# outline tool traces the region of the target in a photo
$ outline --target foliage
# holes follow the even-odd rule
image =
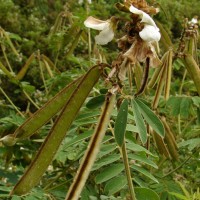
[[[36,0],[26,1],[0,0],[0,104],[0,199],[22,200],[37,199],[64,199],[67,193],[73,196],[73,191],[78,185],[77,198],[81,192],[81,200],[106,199],[158,199],[164,200],[187,199],[199,199],[199,188],[200,180],[199,171],[200,125],[199,48],[197,23],[191,34],[188,21],[200,13],[198,0],[186,1],[148,1],[151,5],[160,6],[160,13],[154,16],[162,34],[159,56],[163,63],[157,68],[150,68],[147,83],[142,78],[145,73],[145,65],[138,62],[128,73],[128,78],[122,81],[118,75],[108,78],[118,60],[120,51],[115,43],[120,41],[115,39],[109,45],[101,46],[96,45],[94,39],[96,32],[84,27],[84,22],[88,15],[96,16],[104,21],[114,15],[124,20],[119,22],[116,32],[116,38],[121,38],[125,31],[123,21],[127,21],[130,14],[117,9],[116,1],[94,0],[90,5],[88,1],[59,1]]]

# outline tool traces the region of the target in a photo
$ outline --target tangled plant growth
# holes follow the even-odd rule
[[[54,4],[50,1],[39,5],[33,0],[29,5],[33,9],[35,5],[35,15],[30,15],[28,23],[22,22],[33,30],[21,37],[17,33],[12,34],[7,31],[5,26],[1,28],[1,58],[0,62],[1,76],[1,91],[2,96],[0,128],[1,132],[1,158],[6,161],[1,167],[1,174],[0,197],[7,199],[64,199],[68,200],[85,199],[146,199],[150,200],[163,199],[199,199],[199,179],[198,175],[199,165],[199,157],[200,76],[198,48],[198,19],[195,15],[191,20],[185,19],[179,40],[174,45],[162,23],[153,20],[153,15],[158,14],[159,10],[157,6],[150,5],[144,0],[126,0],[122,3],[114,3],[115,11],[110,19],[104,21],[88,15],[103,5],[109,9],[105,14],[110,16],[113,11],[106,2],[84,1],[70,1],[64,5],[64,11],[59,13],[47,37],[39,36],[47,31],[48,25],[52,20],[51,16],[39,20],[38,16],[40,12],[46,13],[52,9],[61,7],[62,1]],[[7,9],[17,9],[11,1],[7,1]],[[94,30],[87,29],[83,26],[100,31],[93,38]],[[21,15],[31,10],[27,8],[17,14]],[[20,50],[19,46],[28,50],[23,55]],[[78,12],[77,17],[70,11],[74,7],[74,13]],[[24,66],[19,68],[21,61],[25,61]],[[33,33],[37,26],[40,32]],[[41,23],[46,24],[41,29]],[[29,51],[37,47],[34,52]],[[115,44],[119,47],[117,51]],[[66,65],[70,66],[63,69]]]

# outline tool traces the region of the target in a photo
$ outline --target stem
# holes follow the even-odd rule
[[[88,50],[89,62],[91,66],[91,57],[92,47],[91,36],[91,32],[89,28],[88,27],[87,33],[88,31]],[[90,7],[88,1],[86,1],[86,11],[88,17],[90,14]]]
[[[38,59],[39,65],[41,76],[44,86],[46,94],[48,93],[48,89],[47,88],[45,79],[42,66],[42,62],[40,56],[41,58],[40,53],[38,50]]]
[[[78,30],[78,32],[75,37],[75,38],[72,43],[72,45],[71,45],[69,50],[66,54],[66,58],[67,58],[73,54],[74,50],[76,47],[79,41],[79,39],[83,31],[84,30]]]
[[[185,79],[187,74],[187,70],[185,69],[181,83],[179,91],[179,95],[182,95],[182,91]],[[178,116],[178,132],[180,136],[181,133],[181,122],[180,113]]]
[[[40,109],[40,107],[35,103],[24,89],[22,89],[22,90],[24,94],[33,105],[38,109]]]
[[[183,94],[182,93],[182,91],[185,79],[187,74],[187,70],[185,69],[181,83],[179,91],[179,95]]]
[[[2,93],[13,107],[24,119],[25,117],[21,111],[16,107],[12,101],[7,95],[1,87],[0,86],[0,90]]]
[[[198,147],[194,153],[193,153],[183,162],[177,167],[162,177],[162,178],[166,178],[164,177],[168,176],[176,171],[182,167],[185,163],[191,159],[195,152],[197,152],[199,149]]]
[[[5,51],[5,47],[2,45],[1,44],[1,48],[5,59],[7,64],[10,71],[10,72],[14,73],[8,59]]]
[[[27,60],[25,64],[18,73],[16,77],[17,79],[18,80],[19,80],[23,79],[30,65],[35,58],[35,53],[32,53],[31,55]]]
[[[89,28],[88,31],[88,52],[90,64],[91,64],[91,55],[92,49],[91,36],[91,32]]]
[[[178,119],[177,117],[178,123],[178,133],[180,136],[181,132],[181,118],[179,113],[178,115]]]
[[[54,190],[57,188],[61,187],[62,186],[66,186],[66,183],[68,183],[72,181],[72,178],[69,179],[63,182],[56,185],[54,185],[50,188],[46,189],[44,187],[44,191],[47,192]]]
[[[125,170],[127,178],[129,189],[131,197],[131,200],[137,200],[135,196],[134,187],[132,181],[130,169],[129,164],[127,153],[126,148],[126,143],[124,142],[122,146],[122,147],[119,148],[120,152],[121,153],[125,168]],[[109,127],[111,131],[113,136],[114,136],[114,130],[109,122]]]
[[[0,62],[0,68],[4,73],[4,74],[8,76],[8,78],[12,80],[16,78],[13,76],[14,75],[10,73],[12,72],[9,72],[5,66]]]
[[[55,178],[52,179],[54,180],[49,180],[49,182],[43,189],[45,192],[51,190],[50,186],[54,183],[60,178],[62,177],[65,172],[63,169],[63,172],[59,173],[58,174]],[[69,180],[68,179],[68,181],[69,181]]]
[[[192,123],[196,120],[197,116],[195,116],[187,123],[182,131],[182,135],[183,134],[186,132],[187,128],[191,126]]]
[[[158,164],[157,165],[159,170],[161,167],[167,159],[165,156],[162,156],[159,160]]]
[[[7,40],[8,43],[14,53],[18,58],[19,56],[19,54],[15,48],[9,36],[6,31],[1,28],[1,30],[3,33],[3,34]]]
[[[122,154],[123,161],[125,166],[125,170],[127,178],[129,189],[131,197],[131,200],[137,200],[135,195],[134,188],[132,181],[130,169],[129,164],[128,157],[126,149],[126,144],[124,141],[124,143],[120,149]]]

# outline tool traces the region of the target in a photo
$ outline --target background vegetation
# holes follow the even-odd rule
[[[24,1],[16,0],[0,0],[0,129],[0,138],[12,133],[29,117],[65,86],[76,78],[83,74],[100,60],[110,64],[119,52],[115,40],[104,47],[96,47],[93,40],[96,31],[91,31],[92,39],[92,50],[88,47],[87,28],[82,24],[89,14],[105,20],[113,15],[120,16],[119,12],[113,5],[119,1],[113,0],[93,0],[91,5],[86,0],[82,3],[72,0],[65,1],[61,0],[28,0]],[[200,170],[199,148],[200,144],[200,99],[197,90],[182,61],[178,58],[173,64],[173,71],[170,97],[167,103],[162,97],[159,103],[159,112],[167,118],[171,129],[176,138],[178,148],[177,155],[172,155],[170,159],[160,154],[154,142],[147,148],[138,141],[134,132],[133,113],[130,112],[126,133],[127,145],[135,186],[149,188],[158,194],[161,200],[174,199],[184,199],[199,200]],[[85,151],[94,126],[100,113],[101,102],[90,101],[93,97],[105,95],[108,88],[102,78],[94,88],[73,124],[57,153],[55,158],[40,182],[30,193],[21,197],[16,195],[9,197],[9,193],[33,158],[48,132],[54,123],[55,117],[30,138],[19,142],[13,146],[6,146],[0,143],[0,199],[24,200],[45,199],[64,199],[82,157]],[[123,169],[120,162],[120,154],[112,135],[108,133],[104,139],[100,152],[82,194],[81,199],[125,199],[127,194],[127,184]],[[199,0],[177,0],[173,1],[159,0],[158,1],[148,1],[153,5],[160,7],[160,13],[154,17],[164,27],[171,38],[175,49],[177,49],[184,26],[185,18],[191,19],[200,13]],[[151,104],[155,92],[153,89],[144,99]],[[161,42],[160,46],[162,55],[166,49]],[[197,43],[197,57],[199,57],[199,43]],[[113,120],[117,114],[113,113]]]

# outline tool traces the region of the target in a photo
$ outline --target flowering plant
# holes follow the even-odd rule
[[[177,47],[174,46],[161,25],[153,20],[153,15],[158,13],[159,9],[148,5],[145,0],[124,0],[124,4],[118,3],[114,6],[123,12],[123,16],[113,16],[104,21],[90,16],[84,21],[84,26],[100,31],[95,37],[94,53],[99,52],[112,41],[117,43],[119,50],[115,59],[110,62],[99,60],[82,76],[78,78],[64,88],[33,114],[21,125],[13,133],[0,138],[0,142],[7,146],[12,146],[22,140],[29,138],[53,117],[52,125],[38,152],[26,171],[11,191],[9,195],[24,195],[40,182],[40,179],[46,170],[52,171],[54,167],[51,163],[68,131],[73,134],[77,131],[80,135],[73,135],[68,145],[82,144],[83,139],[85,148],[78,157],[73,160],[75,164],[64,167],[68,160],[61,162],[65,169],[61,175],[56,176],[56,180],[62,176],[66,178],[66,168],[70,178],[76,173],[75,177],[67,193],[66,200],[79,200],[81,192],[91,171],[97,170],[93,181],[93,174],[88,185],[95,183],[93,188],[99,188],[98,194],[103,200],[102,192],[108,190],[109,195],[117,195],[125,190],[122,199],[143,200],[145,194],[151,200],[159,200],[158,194],[149,188],[134,187],[133,183],[140,185],[140,178],[147,177],[158,184],[159,177],[155,176],[146,170],[144,166],[159,168],[150,158],[155,156],[150,152],[150,144],[154,142],[158,152],[162,158],[178,161],[179,157],[175,135],[167,122],[168,114],[163,106],[170,97],[172,70],[174,60],[181,59],[182,63],[186,68],[183,79],[185,79],[187,69],[197,89],[196,94],[200,95],[200,72],[198,64],[197,44],[198,32],[198,20],[195,16],[191,21],[185,20],[184,29]],[[37,56],[32,54],[25,65],[16,77],[10,73],[6,67],[0,62],[0,68],[10,79],[23,88],[20,82],[32,60],[36,57],[42,69],[43,64],[51,72],[50,66],[56,69],[49,59],[38,51]],[[74,25],[70,28],[70,33],[77,32],[76,36],[69,49],[67,56],[73,53],[79,39],[84,39],[88,36],[89,54],[91,49],[91,34]],[[175,101],[176,111],[180,118],[183,109],[185,115],[185,104],[189,109],[190,99],[182,97]],[[61,12],[56,22],[52,33],[67,21],[63,17],[70,16],[69,20],[71,24],[74,19],[67,9],[65,13]],[[99,91],[95,86],[94,99],[88,96],[100,78],[104,78],[107,88]],[[1,33],[7,39],[7,43],[14,48],[7,34],[2,28]],[[100,145],[105,145],[106,152],[103,151],[98,159],[97,155],[100,149]],[[165,48],[160,52],[158,43],[160,39]],[[86,1],[81,7],[86,6],[89,10],[91,1]],[[110,141],[102,142],[106,132]],[[54,182],[50,181],[46,189],[54,187]],[[80,110],[84,114],[79,118],[75,118]],[[159,110],[159,101],[162,97],[162,110]],[[80,109],[87,98],[86,109]],[[93,134],[84,131],[93,128],[95,123]],[[193,98],[195,106],[200,106],[197,99]],[[100,109],[93,110],[103,103],[100,115]],[[92,168],[96,158],[100,162]],[[24,94],[34,103],[28,95],[24,89]],[[63,154],[67,153],[64,143]],[[107,168],[99,169],[104,165],[109,165]],[[80,163],[79,170],[74,166]],[[135,171],[140,172],[142,176],[135,174]],[[163,50],[167,50],[160,59]],[[188,124],[195,123],[194,118]],[[6,93],[1,89],[2,93],[7,97]],[[24,115],[15,107],[19,114]],[[74,121],[74,127],[69,129]],[[152,101],[151,105],[145,101]],[[54,116],[58,114],[58,116],[54,121]],[[181,121],[179,117],[179,131]],[[88,143],[88,136],[92,137]],[[124,169],[126,176],[122,175]],[[44,80],[43,69],[41,72]],[[88,115],[88,109],[92,110]],[[131,174],[134,174],[134,182]],[[108,153],[112,156],[107,158]],[[100,117],[98,122],[96,116]],[[156,90],[151,90],[154,86]],[[84,118],[84,123],[80,122]],[[169,173],[173,173],[176,168]],[[83,152],[84,156],[80,159]],[[124,187],[127,183],[128,187]]]
[[[122,81],[125,79],[129,64],[133,66],[138,63],[146,63],[147,68],[146,72],[148,73],[149,66],[155,67],[160,66],[161,62],[157,55],[156,51],[156,47],[158,47],[158,41],[160,40],[161,36],[159,29],[156,24],[152,18],[149,14],[158,12],[158,9],[151,10],[153,9],[144,2],[143,3],[143,7],[140,9],[130,1],[129,2],[125,1],[124,4],[118,4],[127,12],[131,14],[130,18],[131,19],[124,23],[125,34],[121,38],[117,39],[118,46],[121,50],[120,56],[113,62],[112,66],[112,70],[108,77],[108,78],[112,78],[116,71],[118,78]],[[112,17],[105,21],[100,20],[90,16],[84,22],[85,26],[93,29],[101,31],[95,38],[96,44],[101,45],[105,45],[112,41],[115,35],[115,31],[117,30],[117,25],[120,21],[120,18]],[[139,93],[143,93],[146,83],[144,79],[143,84],[139,90]]]

